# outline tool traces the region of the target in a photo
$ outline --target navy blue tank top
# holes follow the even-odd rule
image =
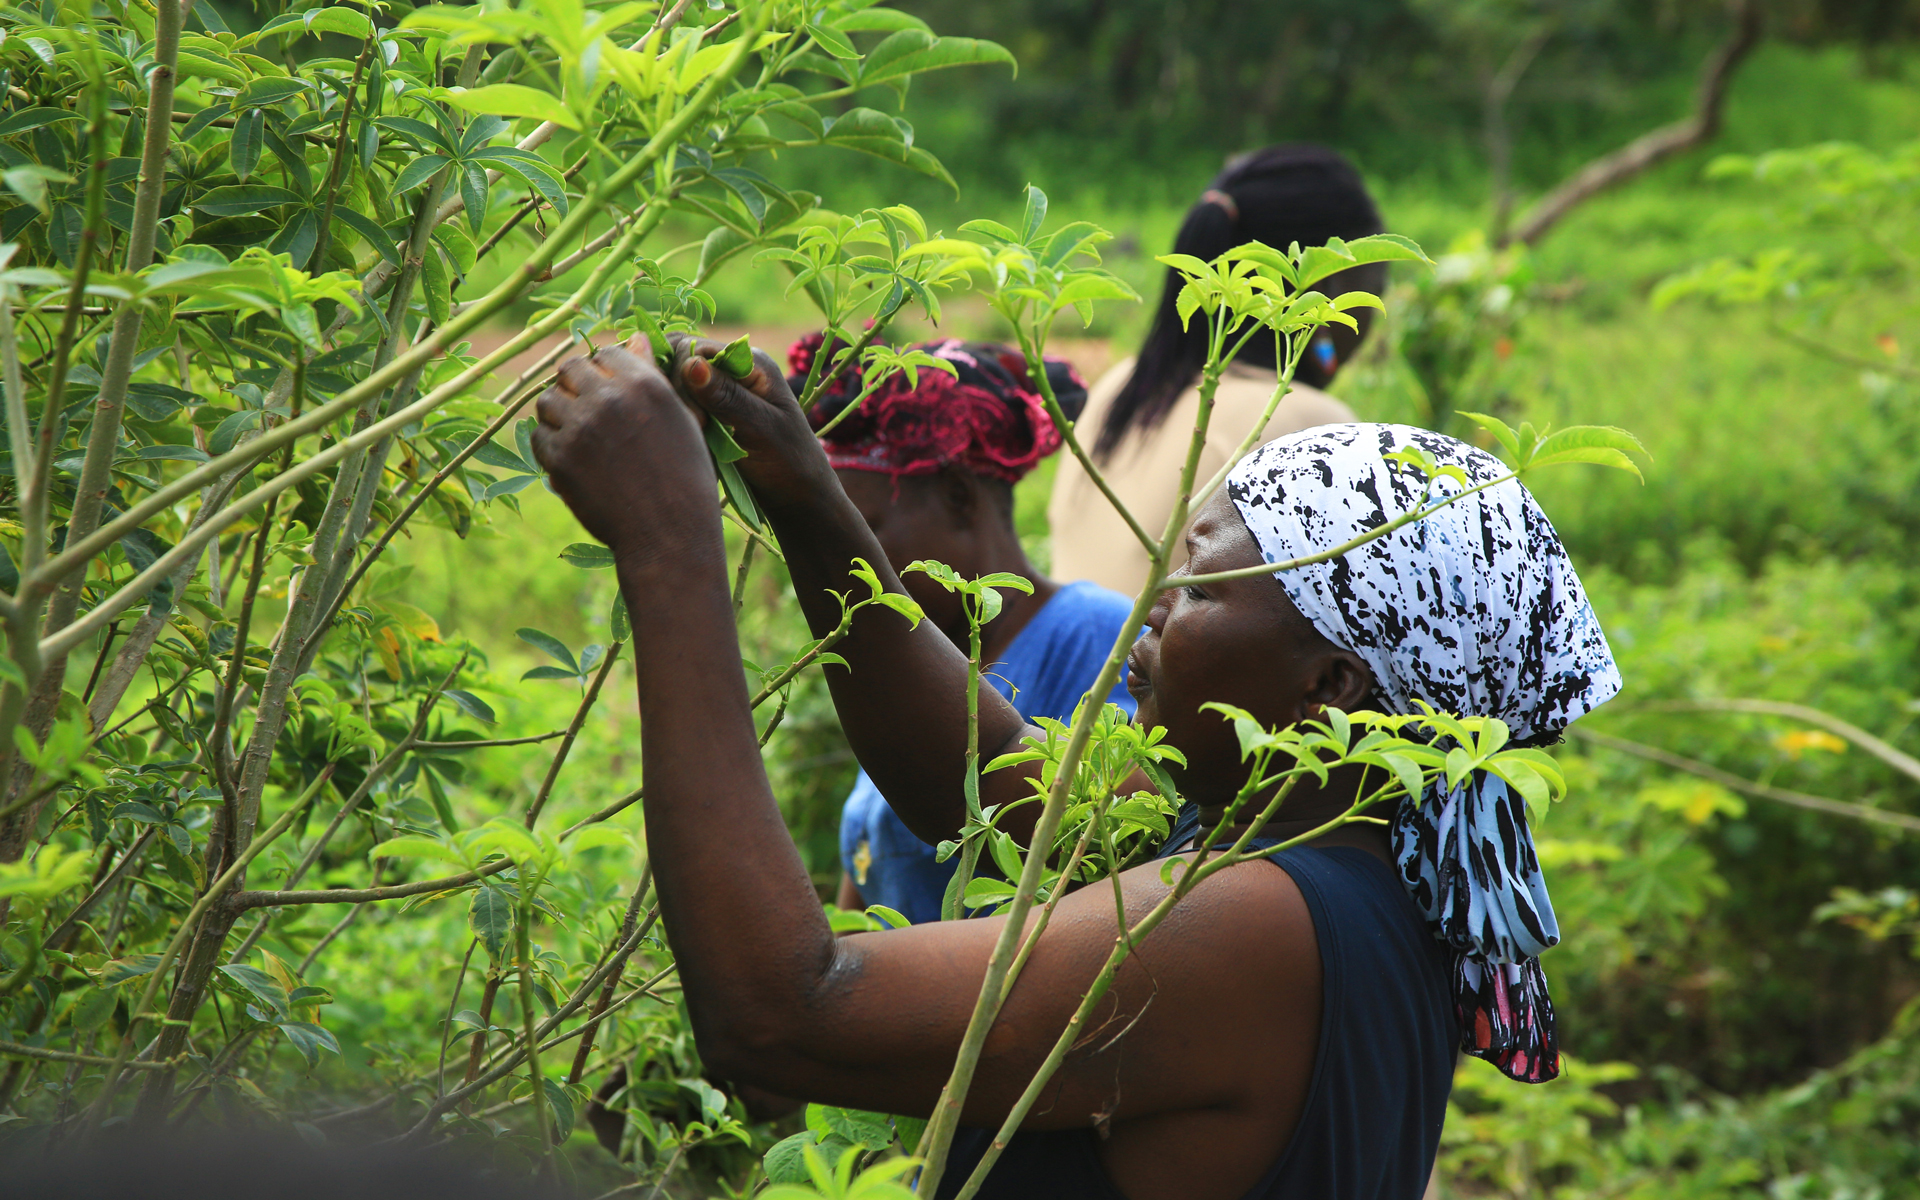
[[[1312,917],[1324,972],[1321,1029],[1306,1105],[1287,1145],[1275,1145],[1272,1168],[1241,1200],[1419,1200],[1426,1187],[1439,1142],[1460,1037],[1446,985],[1446,956],[1389,865],[1361,849],[1292,848],[1269,857],[1297,883]],[[978,1194],[979,1200],[1127,1200],[1099,1164],[1097,1134],[1090,1129],[1021,1132],[1012,1139]],[[950,1200],[992,1142],[993,1130],[963,1127],[956,1136],[937,1200]],[[1169,837],[1162,857],[1186,847],[1198,831],[1198,812],[1189,805]]]

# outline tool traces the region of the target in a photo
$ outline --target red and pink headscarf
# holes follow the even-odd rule
[[[954,365],[958,377],[936,368],[920,367],[916,386],[902,372],[891,377],[822,439],[833,467],[883,473],[895,476],[932,474],[952,464],[983,477],[1014,483],[1063,444],[1019,353],[1002,345],[946,339],[914,347]],[[830,386],[822,388],[808,417],[816,429],[823,426],[865,390],[861,367],[850,364]],[[1085,403],[1086,385],[1064,360],[1046,361],[1048,380],[1067,418],[1075,418]],[[824,342],[820,333],[797,341],[788,351],[789,383],[798,394]]]

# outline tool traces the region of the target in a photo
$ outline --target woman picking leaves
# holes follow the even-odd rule
[[[869,394],[861,370],[850,366],[831,381],[810,414],[841,488],[863,516],[893,568],[932,624],[965,653],[971,635],[961,596],[906,568],[919,559],[944,563],[967,579],[1007,573],[1032,582],[1031,593],[1003,588],[1001,613],[981,629],[982,681],[1006,696],[1022,716],[1067,720],[1101,669],[1132,608],[1131,599],[1091,583],[1058,584],[1033,568],[1015,530],[1013,486],[1062,443],[1019,354],[1003,346],[947,339],[915,347],[937,363],[892,375]],[[911,832],[863,769],[844,805],[841,824],[841,907],[886,906],[916,924],[937,921],[960,856],[938,862],[935,847]],[[1048,362],[1050,383],[1065,412],[1077,415],[1087,391],[1067,363]],[[823,339],[815,333],[789,349],[789,387],[801,391]],[[1111,700],[1132,713],[1133,699],[1117,684]]]
[[[1559,1059],[1537,954],[1557,939],[1519,799],[1493,778],[1402,804],[1389,825],[1348,825],[1295,848],[1208,877],[1135,949],[1086,1032],[989,1176],[980,1196],[1170,1200],[1414,1198],[1427,1184],[1458,1049],[1487,1057],[1521,1080],[1552,1078]],[[998,917],[833,938],[762,771],[737,646],[713,473],[698,424],[703,414],[727,422],[750,455],[740,464],[780,537],[798,598],[817,632],[832,625],[855,556],[898,585],[770,358],[739,383],[714,370],[703,346],[675,367],[686,401],[650,361],[618,349],[567,363],[540,403],[536,453],[585,527],[612,548],[634,625],[649,840],[662,909],[700,1050],[711,1072],[772,1091],[865,1110],[928,1114],[946,1081],[999,931]],[[1236,704],[1270,727],[1309,719],[1327,708],[1411,711],[1414,701],[1504,719],[1522,742],[1545,743],[1620,687],[1611,657],[1564,551],[1527,491],[1509,481],[1322,566],[1164,592],[1131,656],[1128,677],[1143,723],[1163,725],[1188,762],[1173,778],[1192,809],[1167,849],[1219,818],[1246,777],[1232,729],[1201,702]],[[1346,424],[1279,440],[1247,459],[1196,516],[1187,538],[1193,575],[1257,566],[1338,544],[1416,504],[1423,484],[1382,457],[1411,439],[1476,482],[1504,472],[1497,460],[1450,439],[1395,427]],[[940,631],[868,609],[836,649],[848,666],[828,670],[837,708],[858,757],[895,810],[926,840],[951,836],[963,824],[966,662]],[[987,1040],[940,1194],[956,1191],[1060,1033],[1115,939],[1115,897],[1103,885],[1064,897]],[[1299,784],[1258,845],[1312,832],[1354,801],[1358,768]],[[1028,729],[1002,697],[982,689],[978,729],[983,754],[1016,748]],[[1159,863],[1120,876],[1125,907],[1137,916],[1166,894]],[[1029,793],[1016,768],[982,778],[986,805]]]

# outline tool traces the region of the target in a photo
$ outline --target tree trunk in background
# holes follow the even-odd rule
[[[1635,176],[1664,159],[1712,140],[1720,131],[1726,91],[1735,72],[1761,40],[1762,20],[1755,0],[1736,0],[1731,4],[1734,28],[1704,63],[1693,112],[1688,117],[1644,134],[1620,149],[1591,162],[1546,195],[1523,218],[1511,236],[1498,239],[1502,245],[1515,241],[1532,246],[1573,209],[1593,196]]]

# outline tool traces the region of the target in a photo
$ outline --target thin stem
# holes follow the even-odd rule
[[[969,651],[966,687],[967,721],[967,740],[963,794],[966,810],[966,830],[963,835],[954,877],[948,886],[941,920],[959,920],[965,913],[965,891],[977,865],[981,844],[988,831],[982,826],[979,799],[979,691],[982,651],[981,624],[983,595],[962,596],[969,623]]]
[[[148,100],[143,149],[124,264],[125,273],[138,274],[152,263],[170,143],[178,54],[184,14],[182,4],[163,1],[156,5],[154,65],[148,76]],[[127,391],[144,316],[141,305],[131,299],[122,303],[115,318],[68,526],[68,541],[84,537],[98,525],[118,444]],[[70,621],[79,601],[79,583],[69,579],[54,598],[47,625],[56,630]]]
[[[1258,819],[1238,838],[1230,851],[1210,863],[1189,866],[1177,879],[1174,887],[1140,920],[1130,927],[1123,924],[1105,963],[1041,1065],[1006,1117],[988,1148],[954,1199],[971,1200],[1069,1051],[1078,1042],[1088,1017],[1107,993],[1118,969],[1129,954],[1198,883],[1220,870],[1253,857],[1267,857],[1328,833],[1350,822],[1359,811],[1383,796],[1385,788],[1318,827],[1253,855],[1244,854],[1245,848],[1278,810],[1285,797],[1284,790],[1271,801]]]
[[[362,904],[353,907],[318,941],[303,959],[296,973],[303,976],[329,945],[340,936],[368,910],[368,905]],[[372,877],[376,883],[384,863],[377,863],[373,870]]]
[[[119,884],[129,873],[155,835],[155,826],[149,825],[141,833],[109,874],[89,895],[79,902],[61,923],[48,935],[43,944],[46,949],[63,950],[66,942],[77,930],[92,905]]]
[[[525,745],[543,743],[565,735],[568,730],[560,729],[541,734],[515,738],[467,741],[419,741],[414,743],[414,749],[438,751],[457,751]]]
[[[1176,575],[1164,577],[1154,585],[1156,591],[1172,587],[1201,585],[1282,572],[1337,559],[1359,547],[1429,516],[1443,508],[1476,493],[1517,478],[1519,473],[1514,472],[1416,507],[1386,523],[1327,550],[1275,563],[1265,563],[1257,566],[1195,575]]]
[[[525,826],[530,829],[534,826],[548,799],[590,710],[596,702],[603,686],[616,662],[623,643],[615,640],[608,648],[601,664],[587,688],[564,735],[551,761],[536,795],[529,807],[525,817]]]
[[[543,1077],[538,1056],[538,1038],[535,1027],[533,984],[532,978],[534,967],[530,946],[530,927],[535,910],[532,903],[533,886],[523,884],[524,900],[518,934],[518,977],[520,1004],[525,1045],[525,1056],[543,1164],[550,1153],[553,1139]]]
[[[456,977],[456,984],[450,998],[446,1017],[443,1024],[436,1070],[436,1094],[445,1094],[445,1071],[448,1048],[452,1041],[452,1027],[464,981],[473,956],[480,943],[480,938],[471,939]],[[360,911],[362,906],[356,906],[355,912]]]
[[[9,1041],[0,1041],[0,1057],[11,1057],[98,1066],[114,1066],[115,1059],[23,1045]],[[135,1062],[124,1064],[125,1068],[137,1070],[163,1070],[173,1068],[178,1063],[170,1062]]]
[[[308,269],[315,274],[323,270],[330,244],[336,200],[349,156],[349,126],[366,64],[377,39],[369,36],[364,42],[362,50],[357,59],[343,102],[328,173],[323,192],[323,206],[319,221],[319,232],[313,252],[308,261]]]
[[[742,552],[736,572],[732,594],[733,607],[737,618],[744,605],[746,587],[757,542],[750,538],[743,540]]]
[[[1127,620],[1121,625],[1107,659],[1077,711],[1062,758],[1033,833],[1018,881],[951,1074],[920,1141],[919,1152],[925,1161],[920,1180],[922,1191],[939,1187],[964,1103],[987,1038],[1017,975],[1011,971],[1045,867],[1104,698],[1115,685],[1126,656],[1156,597],[1166,566],[1187,519],[1187,507],[1211,415],[1213,390],[1220,372],[1221,334],[1216,324],[1209,363],[1202,376],[1199,409],[1181,474],[1176,502],[1158,542],[1146,537],[1136,521],[1107,486],[1096,465],[1080,450],[1045,371],[1043,329],[1021,335],[1023,352],[1049,414],[1092,478],[1144,542],[1149,554],[1147,576]]]
[[[648,911],[644,923],[636,927],[636,918],[650,886],[650,864],[644,865],[620,930],[619,940],[626,944],[624,949],[616,954],[616,960],[608,973],[590,1018],[596,1026],[597,1020],[612,1003],[628,959],[657,920],[659,911],[657,904]],[[577,1085],[583,1077],[595,1042],[594,1030],[590,1029],[581,1039],[567,1077],[568,1085]]]

